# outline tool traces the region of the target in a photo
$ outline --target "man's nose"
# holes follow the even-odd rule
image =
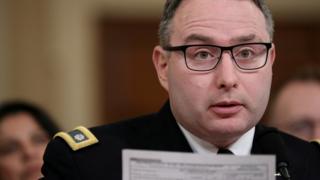
[[[219,63],[216,68],[216,75],[215,73],[216,81],[216,86],[220,89],[224,89],[228,91],[229,90],[233,88],[237,88],[238,86],[238,70],[236,66],[233,61],[232,56],[230,51],[225,51],[221,56],[221,58]]]

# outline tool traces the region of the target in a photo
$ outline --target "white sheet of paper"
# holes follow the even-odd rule
[[[131,150],[123,150],[122,155],[122,173],[123,180],[275,180],[275,156],[269,155],[236,156],[232,155],[203,155],[192,153],[166,152],[162,151]]]

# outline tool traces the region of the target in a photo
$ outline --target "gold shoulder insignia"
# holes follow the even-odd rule
[[[95,136],[86,128],[82,126],[78,126],[80,127],[77,127],[73,130],[67,133],[65,132],[59,132],[53,137],[60,137],[65,140],[72,149],[74,151],[76,151],[80,149],[94,144],[99,142]]]

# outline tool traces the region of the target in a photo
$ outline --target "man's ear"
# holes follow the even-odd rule
[[[153,51],[153,63],[155,67],[160,84],[164,87],[163,88],[167,90],[168,92],[168,62],[169,56],[165,50],[160,46],[156,46]]]

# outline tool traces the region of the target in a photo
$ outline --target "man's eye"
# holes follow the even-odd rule
[[[195,58],[201,60],[205,60],[211,57],[211,55],[207,52],[204,51],[196,53]]]
[[[206,61],[211,60],[215,58],[215,53],[209,50],[205,49],[200,49],[193,51],[191,56],[190,56],[193,60],[200,61]]]
[[[253,53],[255,52],[249,49],[243,49],[245,50],[241,50],[237,55],[238,58],[248,59],[254,56],[255,53]]]

